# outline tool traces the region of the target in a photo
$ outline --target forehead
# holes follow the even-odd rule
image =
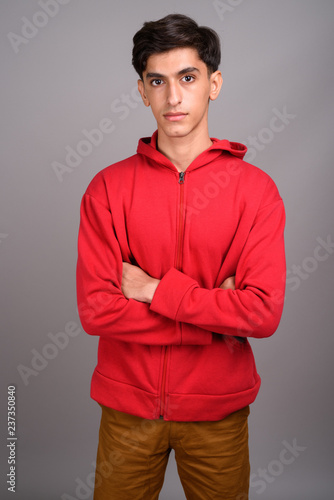
[[[193,48],[185,47],[187,48],[181,48],[173,49],[167,52],[154,54],[149,57],[147,61],[145,73],[150,73],[175,74],[185,68],[191,67],[195,67],[200,71],[206,72],[207,70],[206,65],[199,57],[197,50]]]

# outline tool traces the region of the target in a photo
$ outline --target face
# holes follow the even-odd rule
[[[138,89],[146,106],[151,106],[153,114],[157,122],[159,136],[163,134],[168,137],[184,137],[190,134],[208,134],[208,114],[209,100],[217,99],[222,83],[221,71],[217,71],[209,77],[206,64],[200,59],[196,50],[192,48],[179,48],[160,54],[154,54],[148,58],[146,70],[143,74],[143,80],[138,80]]]

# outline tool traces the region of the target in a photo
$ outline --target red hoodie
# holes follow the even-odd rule
[[[225,140],[212,139],[213,145],[197,157],[183,173],[179,173],[173,164],[156,149],[157,131],[152,137],[140,139],[136,155],[105,168],[94,177],[82,200],[78,246],[77,287],[79,313],[83,327],[88,334],[99,336],[98,362],[92,378],[91,395],[98,402],[117,410],[149,419],[162,417],[166,420],[185,421],[219,420],[253,402],[261,384],[247,337],[263,338],[273,334],[279,323],[283,306],[285,283],[284,225],[285,217],[282,200],[274,183],[267,174],[242,160],[247,150],[245,146]],[[125,298],[121,290],[122,260],[137,265],[151,276],[161,280],[150,305]],[[218,287],[227,277],[235,275],[235,290],[223,290]]]

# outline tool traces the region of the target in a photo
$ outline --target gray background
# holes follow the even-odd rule
[[[333,24],[334,2],[327,0],[227,0],[220,3],[219,14],[213,1],[172,0],[165,2],[154,0],[112,2],[108,0],[69,0],[53,17],[36,14],[42,10],[37,0],[2,0],[0,8],[1,38],[1,135],[2,139],[0,245],[1,279],[1,397],[2,405],[1,498],[6,498],[6,393],[8,383],[17,385],[18,417],[18,499],[44,500],[92,498],[89,493],[96,451],[100,409],[89,397],[90,380],[96,361],[97,339],[82,333],[70,339],[64,350],[45,347],[52,342],[48,334],[62,332],[69,321],[79,324],[75,295],[76,244],[81,196],[93,175],[104,167],[134,153],[139,137],[151,135],[155,128],[154,119],[135,94],[137,76],[131,66],[132,36],[144,22],[178,11],[192,16],[201,24],[209,25],[219,33],[223,44],[222,68],[224,84],[219,100],[211,105],[210,135],[250,144],[250,136],[257,136],[258,146],[247,158],[273,177],[285,202],[287,214],[286,246],[289,275],[284,314],[278,330],[271,339],[251,341],[263,383],[259,396],[250,411],[250,442],[253,484],[250,490],[252,500],[330,500],[334,492],[332,468],[333,444],[333,248],[319,252],[317,238],[334,240],[333,213],[333,171],[331,150],[333,141]],[[102,144],[93,146],[81,163],[58,179],[52,166],[56,161],[65,165],[66,147],[76,148],[84,138],[82,129],[93,130],[106,117],[115,124],[112,133],[104,134]],[[172,455],[160,499],[184,499]],[[31,369],[34,350],[56,356],[24,383],[18,371],[19,364]],[[42,26],[14,51],[8,32],[22,36],[23,17]],[[279,132],[269,130],[276,109],[282,113],[285,108],[290,117]],[[290,464],[279,462],[286,444],[295,442],[300,449]],[[257,479],[263,468],[268,472],[261,488]],[[87,489],[74,493],[79,478]],[[124,99],[133,92],[128,104],[117,101]]]

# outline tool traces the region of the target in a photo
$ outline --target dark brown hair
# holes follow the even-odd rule
[[[220,42],[218,35],[215,31],[210,28],[204,26],[200,26],[192,19],[187,16],[179,14],[171,14],[157,21],[145,22],[142,28],[134,35],[133,40],[132,63],[134,67],[141,79],[146,68],[147,61],[150,56],[154,54],[166,52],[173,49],[185,47],[190,47],[196,49],[200,58],[207,66],[209,75],[218,69],[221,57]]]

